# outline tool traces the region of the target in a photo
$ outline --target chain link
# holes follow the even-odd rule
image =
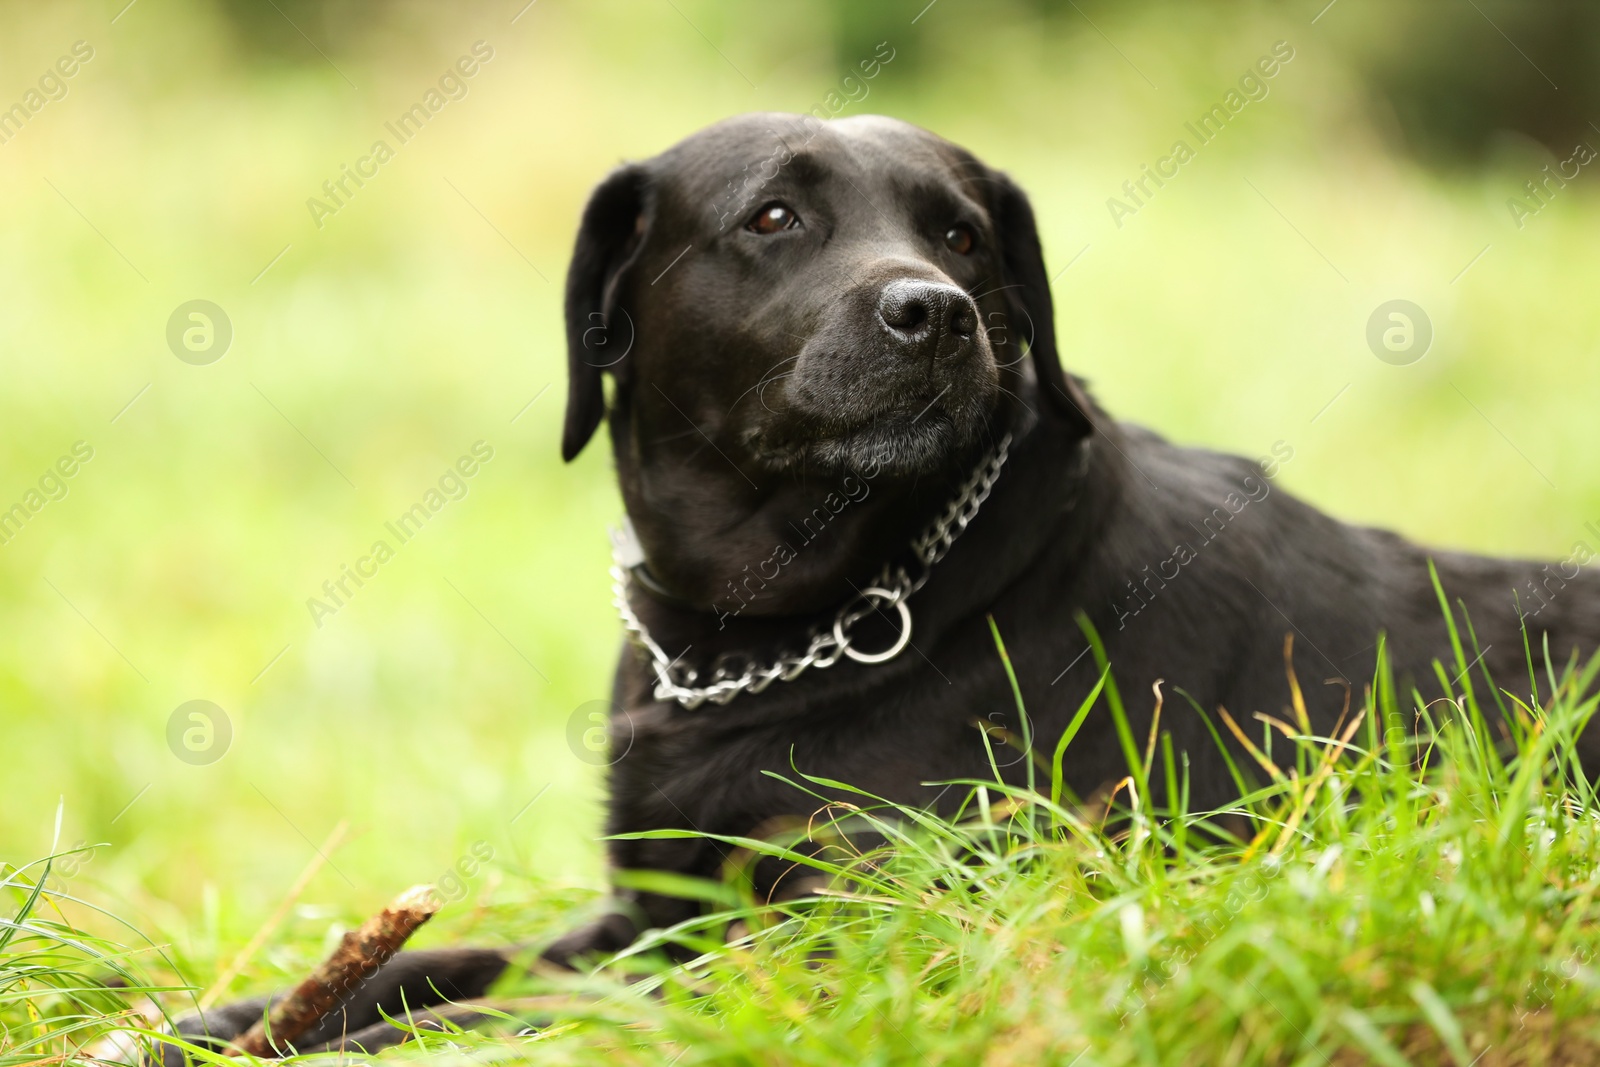
[[[630,637],[649,657],[657,679],[654,694],[657,700],[673,700],[689,710],[708,702],[724,705],[743,692],[760,693],[776,681],[792,681],[809,668],[827,669],[847,657],[863,663],[885,662],[899,655],[909,643],[912,619],[906,601],[926,584],[933,566],[943,558],[988,498],[1008,458],[1012,435],[1008,433],[963,485],[956,497],[909,547],[918,565],[915,577],[903,565],[885,564],[871,585],[840,607],[830,627],[814,627],[804,653],[786,653],[764,666],[750,657],[721,656],[706,685],[698,685],[699,671],[678,662],[689,649],[677,657],[668,657],[633,610],[628,597],[628,571],[615,551],[611,571],[614,604]],[[902,629],[895,643],[882,653],[863,653],[853,647],[852,627],[867,616],[883,609],[896,609]],[[743,659],[743,670],[732,670],[735,658]]]

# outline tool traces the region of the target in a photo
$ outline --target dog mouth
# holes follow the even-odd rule
[[[954,419],[943,411],[930,411],[917,419],[893,415],[812,442],[807,451],[817,465],[828,468],[853,467],[899,473],[921,473],[943,464],[968,435],[959,433]]]
[[[750,443],[768,464],[780,470],[824,472],[865,472],[912,477],[943,470],[971,449],[986,425],[984,406],[973,401],[950,403],[948,388],[940,394],[853,419],[809,419],[783,437],[761,433]]]

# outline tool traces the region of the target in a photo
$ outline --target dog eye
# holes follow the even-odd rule
[[[944,239],[946,246],[956,253],[964,256],[971,253],[976,243],[976,238],[972,229],[964,224],[957,224],[945,232]]]
[[[762,235],[769,235],[800,226],[800,218],[788,205],[774,201],[762,207],[746,226],[748,231]]]

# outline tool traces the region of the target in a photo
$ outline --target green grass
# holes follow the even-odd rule
[[[1130,749],[1128,774],[1111,798],[1079,799],[1027,737],[1007,739],[1033,753],[1030,782],[971,781],[960,813],[940,819],[798,771],[785,777],[817,814],[793,839],[717,838],[738,856],[719,883],[653,883],[714,904],[714,914],[657,934],[588,976],[512,978],[499,995],[544,997],[535,1032],[429,1035],[396,1056],[458,1052],[478,1061],[554,1064],[989,1064],[1210,1065],[1347,1063],[1493,1065],[1589,1062],[1600,1053],[1600,981],[1592,964],[1600,948],[1600,799],[1573,757],[1575,737],[1599,707],[1600,659],[1550,666],[1500,690],[1472,677],[1470,630],[1441,677],[1462,679],[1449,700],[1401,699],[1385,664],[1331,736],[1312,736],[1297,701],[1284,718],[1219,716],[1248,743],[1239,802],[1212,813],[1151,805],[1149,781],[1163,781],[1168,796],[1185,796],[1188,764],[1159,729]],[[7,885],[22,901],[14,944],[0,960],[1,1063],[21,1063],[117,1023],[88,979],[127,970],[130,956],[41,917],[53,898],[21,871]],[[760,856],[820,872],[828,888],[775,908],[751,899],[744,871]],[[1109,674],[1089,700],[1105,699],[1124,732],[1128,724]],[[698,954],[685,966],[666,963],[666,941]],[[852,840],[864,832],[885,843],[864,853]],[[142,973],[161,973],[160,958],[146,952]]]
[[[176,987],[147,984],[148,964],[161,956],[160,950],[109,914],[52,886],[52,868],[81,861],[83,850],[68,850],[22,867],[0,869],[0,897],[8,907],[0,923],[0,1063],[8,1065],[48,1062],[110,1034],[149,1026],[158,997],[176,992]],[[131,940],[144,943],[133,951],[108,938],[80,928],[61,910],[63,904],[99,912]]]

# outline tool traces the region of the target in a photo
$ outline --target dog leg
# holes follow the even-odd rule
[[[508,967],[515,950],[463,949],[401,951],[352,990],[319,1024],[295,1041],[300,1050],[326,1045],[346,1035],[385,1025],[384,1015],[400,1018],[447,1002],[480,998]],[[194,1044],[218,1048],[237,1038],[261,1018],[277,995],[238,1001],[178,1020],[177,1033]],[[169,1044],[161,1050],[164,1067],[181,1067],[184,1060],[182,1050]]]
[[[406,1040],[409,1034],[390,1025],[384,1017],[403,1019],[410,1012],[414,1024],[438,1029],[443,1018],[464,1026],[484,1016],[479,1012],[457,1012],[440,1005],[481,998],[520,953],[514,948],[505,950],[460,948],[400,952],[359,985],[315,1027],[294,1043],[299,1052],[340,1047],[343,1043],[370,1051]],[[563,936],[539,955],[541,962],[573,971],[628,946],[636,936],[635,925],[621,913],[610,913]],[[256,997],[231,1003],[178,1020],[177,1033],[193,1044],[221,1049],[261,1019],[275,997]],[[168,1044],[162,1051],[163,1067],[183,1067],[182,1049]]]

